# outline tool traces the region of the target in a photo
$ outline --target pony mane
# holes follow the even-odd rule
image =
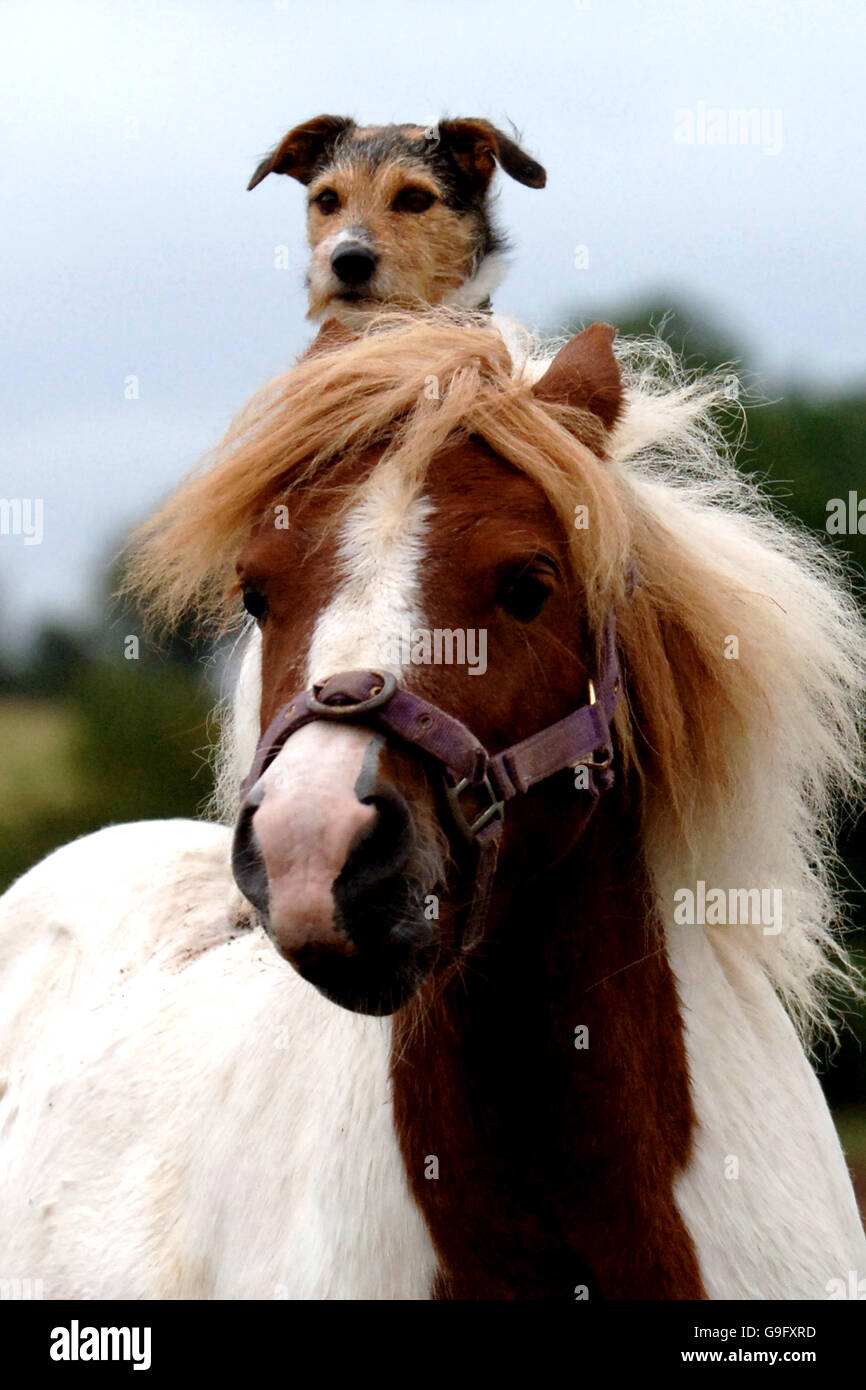
[[[531,392],[554,352],[514,329],[438,309],[423,315],[384,314],[353,340],[317,350],[255,395],[205,464],[133,538],[125,587],[163,622],[193,611],[203,623],[229,627],[239,606],[232,592],[235,560],[254,524],[296,485],[341,488],[343,466],[376,447],[420,488],[444,445],[474,434],[540,485],[565,525],[591,632],[614,607],[629,699],[616,714],[621,756],[642,789],[643,846],[659,915],[671,932],[675,892],[703,880],[709,888],[783,890],[783,925],[778,935],[765,935],[760,925],[687,928],[731,937],[768,975],[801,1031],[829,1023],[831,993],[852,986],[853,974],[834,929],[842,905],[834,884],[834,841],[840,815],[865,785],[860,719],[866,693],[866,630],[842,568],[805,530],[774,515],[755,481],[735,468],[720,420],[731,408],[721,375],[688,375],[661,340],[617,340],[627,391],[627,408],[612,435],[605,437],[594,415],[540,402]],[[588,507],[588,529],[573,527],[577,504]],[[638,588],[629,596],[626,579],[630,564],[639,572]]]

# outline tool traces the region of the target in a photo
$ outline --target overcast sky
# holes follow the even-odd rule
[[[696,301],[742,347],[770,390],[792,380],[829,392],[866,383],[863,297],[866,4],[851,0],[543,0],[535,5],[511,0],[326,0],[128,0],[22,3],[5,0],[0,11],[0,107],[3,119],[2,299],[4,332],[0,498],[43,498],[45,536],[39,545],[0,535],[0,598],[5,636],[19,640],[46,616],[83,617],[98,590],[101,566],[113,543],[215,442],[239,404],[301,351],[312,331],[305,321],[303,190],[289,178],[270,178],[249,195],[244,188],[259,158],[289,127],[322,111],[353,115],[365,122],[430,121],[446,113],[513,122],[549,173],[543,193],[500,179],[500,220],[514,239],[513,265],[495,307],[550,329],[568,312],[612,317],[635,296]],[[714,113],[745,108],[764,113],[764,128],[753,143],[710,143]],[[291,269],[274,269],[274,247],[290,247]],[[140,399],[124,400],[124,380],[139,377]]]

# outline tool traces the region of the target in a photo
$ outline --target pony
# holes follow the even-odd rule
[[[838,813],[861,793],[865,631],[840,569],[806,534],[779,520],[725,452],[720,381],[683,376],[658,344],[614,343],[613,330],[598,324],[555,350],[510,345],[487,323],[442,312],[382,317],[359,334],[331,325],[309,356],[252,400],[213,455],[134,539],[127,584],[165,622],[191,612],[214,631],[254,622],[220,756],[223,823],[172,820],[109,827],[60,849],[22,877],[0,901],[3,1195],[0,1240],[8,1273],[40,1272],[47,1298],[536,1299],[823,1299],[866,1255],[845,1159],[807,1053],[853,978],[836,930],[832,839]],[[484,771],[456,783],[442,773],[468,748]],[[435,632],[464,633],[449,657],[431,661]],[[491,825],[498,854],[482,859]]]

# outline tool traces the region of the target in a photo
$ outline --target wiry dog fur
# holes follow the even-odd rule
[[[308,239],[312,254],[307,276],[310,319],[335,317],[354,325],[386,304],[409,309],[441,304],[470,309],[488,307],[490,294],[504,274],[506,241],[491,219],[490,188],[496,166],[529,187],[542,188],[546,181],[545,170],[502,131],[482,119],[447,120],[428,128],[406,124],[361,128],[351,118],[322,115],[291,130],[257,168],[248,187],[255,188],[270,172],[290,175],[308,188]]]

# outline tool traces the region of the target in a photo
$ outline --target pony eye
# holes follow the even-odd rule
[[[394,211],[414,213],[423,213],[436,201],[435,196],[427,190],[419,187],[405,187],[397,194],[392,205]]]
[[[263,594],[250,585],[244,585],[242,592],[242,599],[243,605],[247,612],[258,621],[263,620],[269,610],[267,600]]]
[[[553,569],[526,569],[507,581],[500,591],[497,602],[509,615],[522,622],[530,622],[539,616],[552,591]]]
[[[340,199],[338,194],[332,189],[325,189],[317,195],[313,201],[323,215],[329,215],[337,211],[340,206]]]

